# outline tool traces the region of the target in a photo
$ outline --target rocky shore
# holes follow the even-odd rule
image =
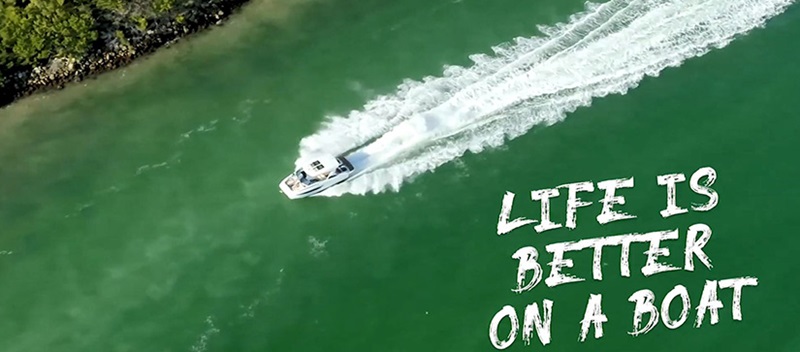
[[[69,83],[79,81],[126,65],[135,59],[153,52],[158,49],[172,44],[181,38],[215,25],[220,25],[247,0],[212,0],[196,4],[189,8],[178,18],[157,19],[141,30],[133,29],[124,30],[112,29],[103,32],[101,27],[100,33],[102,40],[81,59],[53,58],[47,65],[17,68],[0,73],[0,107],[7,105],[19,99],[36,93],[54,89],[62,89]]]

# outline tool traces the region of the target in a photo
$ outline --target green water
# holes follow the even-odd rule
[[[793,317],[800,313],[794,278],[795,210],[800,207],[796,155],[800,122],[794,115],[798,108],[800,9],[797,5],[730,45],[646,79],[628,93],[598,99],[554,125],[535,130],[495,148],[462,157],[405,182],[398,192],[290,201],[278,192],[277,184],[293,167],[300,139],[316,132],[325,116],[357,110],[379,94],[390,94],[403,80],[441,74],[443,64],[469,65],[468,56],[517,37],[538,35],[536,25],[562,22],[584,7],[576,0],[511,1],[369,1],[312,3],[274,22],[275,8],[258,3],[230,24],[173,47],[130,67],[46,96],[30,98],[0,111],[0,319],[0,351],[494,351],[487,334],[492,316],[508,303],[522,316],[526,304],[553,299],[552,342],[543,348],[535,336],[528,347],[518,338],[509,350],[596,351],[796,351],[800,346]],[[552,258],[543,248],[550,243],[628,233],[680,229],[680,239],[663,245],[672,250],[667,262],[682,265],[686,228],[701,221],[715,231],[705,249],[715,266],[710,270],[695,260],[695,270],[642,276],[646,244],[631,245],[631,278],[619,277],[619,248],[604,251],[603,281],[591,280],[591,250],[567,254],[576,264],[567,271],[588,281],[515,294],[517,262],[510,257],[519,247],[536,246],[543,266]],[[597,181],[634,176],[636,187],[617,191],[627,199],[623,210],[639,217],[601,226],[593,219],[601,210],[602,191],[582,196],[593,205],[578,210],[577,228],[537,233],[528,226],[501,237],[495,235],[501,200],[506,190],[518,194],[512,216],[539,219],[539,205],[530,200],[529,191],[580,181]],[[708,213],[693,212],[664,219],[658,215],[666,204],[664,188],[656,184],[656,175],[679,172],[688,176],[703,165],[715,168],[719,205]],[[658,302],[677,283],[687,287],[692,303],[688,322],[673,332],[660,324],[647,335],[631,337],[633,304],[626,301],[633,292],[647,287],[656,293]],[[720,290],[719,324],[692,327],[705,280],[757,276],[759,286],[743,288],[742,321],[731,320],[731,290]],[[577,342],[588,294],[603,293],[604,337]],[[687,181],[678,186],[678,204],[684,208],[706,199],[690,192]],[[563,224],[566,198],[563,194],[552,203],[552,220]],[[504,337],[509,325],[506,319],[500,329]]]

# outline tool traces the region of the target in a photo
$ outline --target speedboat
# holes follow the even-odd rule
[[[291,199],[303,198],[316,195],[328,189],[349,179],[353,173],[354,169],[353,165],[343,156],[334,157],[330,155],[326,155],[313,160],[300,167],[281,181],[280,186],[281,192]]]

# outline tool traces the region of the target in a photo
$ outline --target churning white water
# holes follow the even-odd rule
[[[376,98],[348,116],[330,116],[318,132],[303,139],[300,144],[300,161],[318,154],[340,154],[350,151],[349,158],[361,171],[360,176],[323,193],[328,196],[397,190],[408,178],[433,169],[464,154],[502,145],[505,140],[520,136],[536,125],[549,125],[557,122],[579,107],[590,105],[592,99],[610,94],[625,94],[647,75],[656,76],[665,68],[678,66],[687,59],[700,56],[715,48],[724,47],[738,35],[763,25],[768,19],[783,12],[794,0],[612,0],[602,4],[588,3],[584,12],[572,16],[568,22],[551,27],[539,27],[544,36],[537,38],[516,38],[513,42],[493,47],[494,55],[475,55],[470,57],[474,63],[471,67],[446,66],[442,77],[427,77],[420,82],[408,81],[400,85],[394,94]]]

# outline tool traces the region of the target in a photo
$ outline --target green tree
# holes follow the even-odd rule
[[[122,13],[125,9],[125,3],[121,0],[95,0],[95,6],[100,9],[112,12],[118,13]]]
[[[4,42],[2,35],[0,35],[0,70],[7,67],[11,66],[13,59],[13,52],[11,51],[11,47]],[[0,0],[0,33],[6,25],[7,21],[7,15],[6,17],[7,8],[13,6],[13,3],[8,2],[8,0]]]
[[[156,18],[168,13],[178,5],[175,0],[93,0],[97,8],[113,15],[105,17],[116,25],[125,24],[129,24],[142,30],[143,25],[146,27],[147,20]]]
[[[12,6],[5,6],[3,20],[0,26],[0,43],[3,47],[1,51],[11,51],[15,57],[15,61],[22,64],[31,64],[54,57],[66,57],[79,58],[83,56],[97,37],[94,27],[94,19],[91,14],[91,9],[86,6],[65,4],[64,0],[32,0],[23,8]]]

